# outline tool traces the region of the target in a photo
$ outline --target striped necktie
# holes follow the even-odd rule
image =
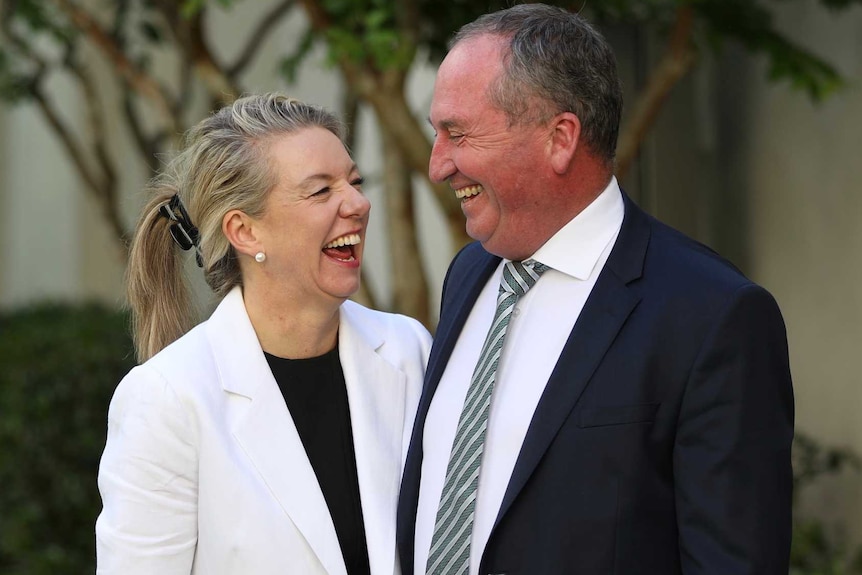
[[[508,324],[518,299],[529,290],[548,267],[532,259],[524,262],[510,261],[504,266],[495,315],[475,368],[460,416],[447,467],[445,481],[440,500],[425,575],[465,575],[469,572],[470,546],[479,474],[494,382]]]

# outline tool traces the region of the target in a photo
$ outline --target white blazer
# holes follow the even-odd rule
[[[131,372],[120,382],[109,408],[107,443],[101,461],[98,481],[104,507],[96,523],[97,574],[106,575],[347,574],[331,516],[295,426],[247,316],[240,288],[234,288],[207,320]],[[398,572],[395,542],[396,509],[400,480],[430,345],[430,335],[418,322],[407,317],[370,310],[347,300],[340,309],[339,346],[351,417],[358,478],[371,574],[388,575]]]

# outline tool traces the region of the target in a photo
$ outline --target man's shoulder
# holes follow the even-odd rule
[[[722,278],[733,283],[745,283],[750,281],[741,270],[735,264],[711,247],[699,241],[664,223],[654,219],[650,249],[648,255],[653,261],[691,276],[695,279],[699,278],[715,280]]]
[[[764,288],[758,285],[733,263],[709,246],[650,216],[650,235],[649,244],[645,254],[641,286],[644,292],[661,293],[661,299],[675,300],[679,303],[689,303],[713,301],[717,306],[730,299],[743,288],[754,288],[759,291],[767,292]]]

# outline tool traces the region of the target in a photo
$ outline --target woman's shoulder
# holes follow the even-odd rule
[[[141,365],[166,374],[175,373],[179,375],[190,371],[199,373],[211,360],[211,351],[205,333],[205,327],[206,321],[204,321],[173,342]]]
[[[203,324],[200,324],[164,348],[149,359],[132,369],[121,381],[117,391],[136,389],[147,390],[161,389],[173,396],[180,397],[196,394],[198,388],[207,387],[209,373],[216,374],[211,350],[207,343]]]

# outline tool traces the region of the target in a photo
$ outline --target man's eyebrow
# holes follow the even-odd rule
[[[439,126],[441,129],[448,130],[454,127],[458,127],[458,121],[449,119],[451,120],[444,120],[440,121]],[[428,123],[434,127],[434,125],[429,115],[427,118]]]

